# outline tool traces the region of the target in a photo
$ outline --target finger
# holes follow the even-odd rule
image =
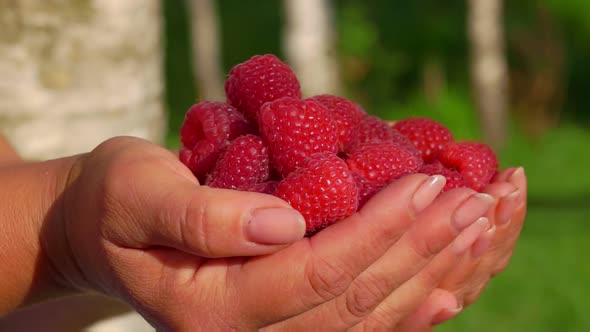
[[[493,276],[504,271],[507,267],[513,254],[516,244],[522,230],[525,220],[527,208],[526,202],[527,200],[527,181],[524,169],[521,167],[515,170],[508,178],[509,182],[518,188],[518,196],[511,198],[514,200],[506,204],[512,206],[506,209],[508,210],[515,206],[514,212],[507,218],[508,213],[502,218],[508,219],[504,226],[499,229],[497,237],[505,239],[503,245],[496,255],[489,255],[484,258],[486,265],[491,267],[491,275]]]
[[[413,174],[395,182],[381,191],[366,204],[363,209],[345,220],[333,225],[310,238],[300,241],[288,248],[264,259],[251,260],[242,267],[233,287],[241,291],[237,306],[242,314],[250,317],[255,327],[267,326],[273,323],[296,315],[315,307],[340,295],[347,289],[354,278],[380,257],[394,243],[404,234],[414,218],[413,197],[418,196],[421,200],[428,196],[433,200],[441,189],[440,185],[430,189],[425,189],[429,195],[424,194],[422,186],[432,188],[430,178],[423,174]],[[260,297],[262,291],[270,296]]]
[[[188,181],[181,175],[159,171],[159,176],[151,176],[152,169],[148,167],[137,167],[135,171],[136,175],[129,180],[119,179],[122,183],[116,185],[127,187],[113,190],[127,196],[119,199],[123,202],[133,202],[128,206],[117,206],[116,210],[126,214],[133,222],[128,226],[113,222],[112,227],[128,227],[122,232],[114,230],[110,237],[116,244],[129,247],[140,248],[155,246],[169,247],[202,257],[225,257],[263,255],[274,252],[302,238],[305,232],[305,223],[301,214],[292,208],[284,201],[273,196],[255,193],[212,188]]]
[[[516,243],[523,225],[526,206],[521,189],[516,190],[501,198],[495,212],[496,227],[495,232],[487,250],[480,249],[478,254],[477,246],[485,246],[477,241],[472,252],[472,257],[464,260],[461,264],[440,286],[453,292],[466,308],[478,298],[489,283],[490,278],[506,269],[513,254]],[[502,187],[492,185],[486,191],[497,197],[501,195]],[[526,192],[526,184],[515,182],[514,187],[521,186]],[[477,259],[481,252],[485,252],[481,258]],[[509,192],[504,186],[503,193]]]
[[[485,187],[484,191],[498,199],[498,204],[488,213],[488,218],[494,222],[492,228],[488,230],[485,235],[475,243],[471,251],[445,279],[441,284],[442,288],[452,291],[458,299],[468,306],[471,302],[467,301],[466,297],[475,298],[483,288],[500,262],[506,260],[502,257],[509,256],[516,239],[513,234],[509,222],[517,207],[521,190],[509,182],[503,181],[497,181]],[[514,172],[503,172],[499,174],[510,173]]]
[[[480,284],[484,279],[489,278],[489,271],[482,267],[481,262],[483,256],[490,251],[494,250],[495,246],[501,245],[502,241],[501,237],[497,235],[497,215],[496,211],[501,204],[502,199],[518,189],[511,184],[506,182],[496,182],[489,185],[484,188],[484,192],[495,198],[497,203],[489,210],[486,216],[490,221],[490,227],[472,247],[457,265],[455,269],[449,273],[441,283],[440,287],[453,292],[458,299],[462,300],[465,294]]]
[[[320,329],[345,329],[355,325],[372,312],[375,307],[397,288],[417,273],[456,238],[462,231],[484,215],[493,203],[493,198],[487,195],[476,193],[469,189],[459,189],[445,193],[431,205],[419,214],[415,222],[403,237],[371,266],[357,277],[346,292],[334,300],[330,301],[315,309],[307,312],[286,322],[282,325],[291,329],[302,329],[311,321],[315,322],[314,326]]]
[[[395,328],[397,324],[415,310],[421,305],[459,260],[463,252],[469,248],[489,226],[489,221],[485,218],[481,218],[462,232],[455,240],[455,241],[438,255],[423,269],[419,273],[393,292],[382,302],[377,307],[360,325],[365,330],[391,330]]]
[[[451,319],[459,314],[463,308],[452,293],[437,287],[429,296],[415,311],[401,321],[396,327],[396,332],[425,332],[430,331],[433,327]]]

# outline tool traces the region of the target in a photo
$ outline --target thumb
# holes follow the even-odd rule
[[[177,177],[174,181],[154,179],[149,187],[140,192],[151,192],[150,196],[138,208],[143,211],[138,214],[145,217],[139,222],[144,244],[172,247],[191,254],[209,258],[264,255],[277,251],[302,238],[305,233],[305,222],[303,216],[286,202],[274,196],[257,193],[223,189],[211,188]],[[162,183],[154,185],[153,181]]]

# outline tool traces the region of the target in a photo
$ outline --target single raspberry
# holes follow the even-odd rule
[[[436,155],[443,149],[444,145],[453,140],[453,136],[450,130],[441,124],[431,119],[425,118],[409,118],[396,122],[392,127],[397,130],[403,135],[408,138],[421,153],[422,157],[427,164],[435,160]]]
[[[250,186],[267,180],[269,176],[269,159],[268,150],[260,137],[253,135],[247,135],[236,138],[227,148],[223,154],[218,160],[212,171],[208,176],[206,184],[212,187],[220,188],[233,189],[244,186]]]
[[[232,68],[225,83],[225,90],[227,97],[229,103],[235,107],[250,119],[256,119],[258,111],[263,104],[284,97],[301,98],[301,92],[300,85],[297,78],[292,69],[275,56],[270,54],[265,55],[258,55]]]
[[[482,143],[472,142],[449,142],[440,153],[438,157],[439,161],[447,168],[456,170],[464,176],[471,188],[477,191],[481,191],[489,183],[496,173],[498,168],[498,161],[496,155],[490,147]]]
[[[182,147],[179,153],[179,158],[181,162],[189,168],[198,179],[200,183],[204,183],[206,176],[214,166],[219,157],[223,151],[223,147],[215,144],[207,140],[198,141],[192,148]]]
[[[366,114],[364,110],[361,107],[346,99],[338,96],[325,94],[323,95],[319,95],[311,98],[324,106],[331,111],[333,117],[336,122],[338,129],[340,150],[343,150],[343,147],[350,144],[351,135],[360,121]]]
[[[355,145],[367,143],[393,143],[402,146],[416,154],[420,154],[410,141],[396,130],[395,130],[387,123],[378,117],[372,116],[364,116],[356,128],[346,148],[347,151],[354,149]]]
[[[279,182],[277,181],[266,181],[268,182],[264,182],[248,185],[244,185],[237,188],[237,190],[244,191],[255,192],[267,194],[271,194],[271,196],[275,192]]]
[[[363,176],[357,173],[353,172],[352,175],[358,188],[359,194],[358,198],[359,202],[359,209],[373,196],[384,187],[380,186],[374,184],[368,180]]]
[[[357,146],[346,155],[346,163],[351,171],[363,176],[370,182],[377,186],[382,186],[387,184],[394,180],[399,178],[406,174],[415,173],[422,167],[423,161],[418,155],[399,145],[391,143],[366,143]]]
[[[210,172],[218,158],[229,142],[239,136],[252,132],[252,128],[248,123],[244,116],[238,112],[235,108],[227,104],[219,102],[210,102],[206,101],[193,105],[187,112],[180,131],[181,140],[183,147],[180,152],[179,158],[195,175],[202,183],[205,179],[206,175]]]
[[[469,184],[463,175],[455,170],[445,168],[440,162],[436,161],[430,164],[425,164],[418,172],[429,175],[441,175],[446,178],[446,182],[445,186],[441,191],[441,193],[457,188],[463,187],[468,188]]]
[[[312,100],[301,100],[285,97],[270,103],[264,104],[260,111],[258,121],[261,134],[270,151],[272,163],[283,178],[299,167],[307,158],[316,153],[323,152],[337,153],[338,149],[338,133],[336,124],[330,112],[320,104]]]
[[[391,141],[394,134],[392,129],[389,125],[379,118],[375,116],[368,115],[363,117],[356,129],[353,133],[351,139],[347,148],[350,149],[359,144],[368,143],[382,143]]]
[[[318,153],[307,159],[303,166],[290,174],[279,183],[275,195],[289,203],[305,217],[308,235],[312,234],[355,213],[358,206],[358,191],[355,181],[343,160],[331,153]]]
[[[252,132],[252,129],[244,116],[233,107],[225,103],[205,101],[194,105],[187,112],[180,131],[181,139],[184,147],[191,148],[198,142],[202,140],[208,140],[216,145],[222,145],[241,135]]]

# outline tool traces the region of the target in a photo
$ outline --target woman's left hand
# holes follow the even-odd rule
[[[444,280],[425,302],[399,324],[395,331],[429,331],[433,327],[454,317],[466,307],[476,301],[492,278],[506,269],[512,256],[526,216],[527,198],[527,181],[523,167],[507,169],[499,173],[491,184],[483,190],[496,198],[497,203],[487,216],[491,223],[490,236],[475,243],[470,252],[466,253],[461,262]]]

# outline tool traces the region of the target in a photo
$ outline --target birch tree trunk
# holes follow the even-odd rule
[[[105,139],[118,135],[132,135],[160,142],[167,126],[161,97],[163,93],[160,2],[156,0],[66,0],[60,1],[6,0],[0,2],[0,96],[0,132],[6,134],[25,158],[42,159],[88,151]]]
[[[503,0],[469,0],[468,30],[471,47],[471,64],[473,92],[480,118],[481,126],[486,141],[498,150],[504,142],[506,133],[506,116],[508,104],[507,73],[507,67],[504,50],[504,34],[502,17],[503,11]]]
[[[198,94],[201,99],[208,100],[224,101],[225,97],[223,83],[222,67],[220,63],[220,40],[218,16],[215,4],[215,0],[189,0],[190,12],[192,53],[193,75],[195,80],[198,84]]]
[[[287,60],[296,73],[301,84],[302,91],[305,96],[310,96],[322,93],[341,94],[341,87],[338,63],[335,54],[335,33],[333,23],[330,0],[285,0],[285,8],[287,21],[284,40]]]

